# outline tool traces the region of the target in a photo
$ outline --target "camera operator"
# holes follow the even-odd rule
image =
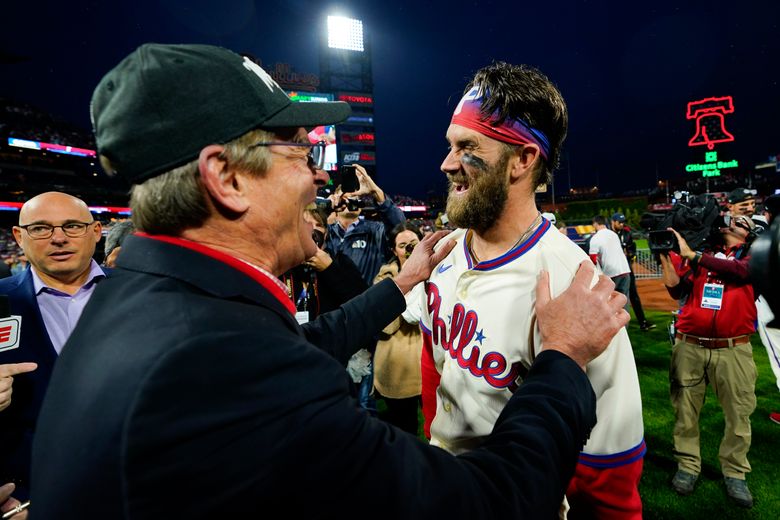
[[[342,193],[337,189],[333,206],[337,221],[329,226],[325,249],[332,254],[342,252],[349,256],[358,268],[367,284],[371,285],[380,268],[388,258],[385,252],[388,248],[387,236],[394,227],[406,220],[402,211],[389,199],[385,195],[361,165],[355,164],[356,174],[360,187],[356,192]],[[377,210],[382,222],[369,221],[360,218],[362,208],[358,202],[359,197],[370,195],[375,201]]]
[[[720,228],[721,245],[705,252],[693,251],[678,232],[670,228],[678,240],[680,254],[664,253],[660,255],[664,283],[672,297],[684,300],[677,322],[670,369],[671,399],[675,411],[674,454],[678,462],[678,468],[671,485],[681,495],[691,494],[701,468],[698,419],[704,400],[707,382],[711,384],[724,412],[725,421],[724,438],[720,445],[719,458],[728,496],[742,507],[752,508],[753,500],[744,477],[751,469],[747,456],[751,441],[750,416],[756,406],[755,388],[756,372],[749,336],[755,331],[756,312],[754,291],[748,277],[747,239],[754,225],[748,216],[728,216],[724,218],[727,227]]]

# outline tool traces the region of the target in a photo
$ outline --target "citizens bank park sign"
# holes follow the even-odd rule
[[[706,146],[709,151],[704,153],[704,162],[687,164],[685,168],[686,172],[701,172],[703,177],[716,177],[721,175],[721,170],[739,167],[737,159],[723,161],[719,159],[718,154],[714,149],[716,144],[734,142],[734,137],[725,127],[725,116],[734,112],[733,98],[730,96],[706,98],[688,103],[686,116],[687,120],[695,120],[696,124],[695,133],[688,143],[688,147]]]

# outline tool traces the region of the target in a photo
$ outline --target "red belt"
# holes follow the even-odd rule
[[[707,338],[676,332],[675,337],[680,340],[687,343],[698,345],[705,348],[712,349],[718,349],[732,347],[739,345],[750,343],[750,335],[745,335],[729,338]]]

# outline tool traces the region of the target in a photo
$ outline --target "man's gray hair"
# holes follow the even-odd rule
[[[205,191],[200,181],[199,158],[184,165],[152,178],[132,187],[130,204],[132,211],[132,219],[137,229],[152,234],[160,234],[177,236],[187,229],[200,227],[209,216],[209,208]],[[264,173],[271,166],[271,156],[267,147],[251,147],[253,143],[274,141],[275,137],[273,133],[258,129],[249,132],[226,144],[223,156],[231,166],[260,174]]]

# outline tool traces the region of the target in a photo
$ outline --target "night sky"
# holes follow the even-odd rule
[[[686,102],[713,96],[733,96],[735,112],[726,116],[726,127],[735,137],[735,143],[718,147],[722,159],[739,159],[740,173],[780,152],[780,66],[780,1],[640,2],[573,1],[569,2],[427,1],[342,2],[308,1],[193,0],[149,2],[4,2],[0,23],[0,95],[31,103],[69,122],[89,129],[88,106],[92,91],[102,75],[143,42],[210,43],[258,56],[265,64],[288,62],[299,72],[319,74],[319,35],[328,14],[342,14],[361,19],[372,44],[378,182],[386,191],[424,198],[428,190],[444,191],[444,175],[437,169],[446,152],[445,132],[454,107],[470,74],[495,59],[537,66],[559,86],[570,109],[570,126],[561,169],[556,174],[556,191],[597,184],[603,193],[650,188],[660,179],[685,177],[684,164],[703,161],[704,146],[691,151],[686,143],[695,133],[695,122],[686,120]]]

